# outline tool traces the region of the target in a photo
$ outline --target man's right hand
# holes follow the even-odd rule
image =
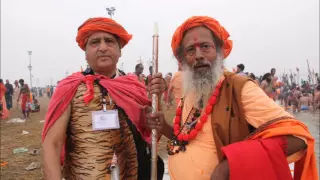
[[[146,114],[147,121],[147,126],[151,129],[156,129],[160,134],[166,122],[164,116],[163,112],[158,112],[152,113],[151,107],[147,106],[144,107]]]
[[[148,127],[152,130],[152,129],[156,129],[158,133],[162,134],[168,138],[171,138],[172,136],[173,130],[171,126],[167,123],[165,119],[164,114],[163,112],[157,112],[153,113],[152,114],[151,109],[149,106],[145,106],[144,108],[146,113],[146,119],[147,119],[146,123]]]

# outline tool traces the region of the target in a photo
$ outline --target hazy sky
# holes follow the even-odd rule
[[[23,78],[29,83],[29,72],[27,67],[29,63],[28,50],[32,50],[33,86],[50,84],[51,78],[54,84],[66,75],[66,71],[71,72],[79,71],[81,66],[86,67],[84,52],[80,49],[75,41],[78,27],[88,18],[101,16],[108,17],[105,7],[116,7],[114,19],[124,26],[129,33],[133,34],[133,38],[123,50],[120,63],[124,63],[124,72],[132,72],[140,56],[144,61],[148,61],[152,54],[152,38],[154,22],[158,22],[159,30],[159,68],[162,73],[175,72],[177,68],[177,63],[171,51],[171,38],[176,28],[187,18],[194,15],[206,15],[216,18],[229,32],[234,43],[233,49],[230,55],[225,61],[227,68],[231,69],[240,63],[245,64],[245,71],[261,75],[273,67],[277,68],[277,75],[299,67],[301,76],[306,78],[307,74],[306,58],[308,59],[312,70],[319,71],[319,0],[212,0],[156,0],[91,0],[1,0],[1,78],[13,80]],[[149,66],[145,62],[145,74]]]

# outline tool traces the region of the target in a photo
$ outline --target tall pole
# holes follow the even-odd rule
[[[124,65],[125,64],[121,63],[120,68],[120,70],[124,71]]]
[[[106,8],[107,12],[110,17],[111,20],[113,16],[116,9],[113,7],[109,7],[111,8]]]
[[[151,138],[151,180],[157,180],[157,147],[158,133],[156,129],[152,129]],[[156,22],[154,25],[153,45],[153,60],[153,74],[157,73],[158,71],[158,36],[159,38],[158,31],[158,26]],[[160,110],[160,96],[153,94],[152,97],[152,109],[153,113]]]
[[[30,86],[32,89],[32,70],[31,59],[32,51],[27,51],[29,55],[29,66],[28,66],[30,77]]]
[[[307,60],[308,72],[311,80],[312,82],[313,85],[314,83],[314,79],[311,72],[309,64],[308,59]]]

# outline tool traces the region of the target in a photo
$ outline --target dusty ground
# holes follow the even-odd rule
[[[42,167],[31,171],[24,170],[28,165],[33,162],[41,162],[41,153],[36,156],[32,156],[27,152],[16,154],[13,153],[13,149],[17,148],[24,147],[30,150],[37,149],[41,149],[41,132],[43,127],[43,123],[40,123],[40,120],[44,120],[49,100],[46,96],[38,99],[41,106],[41,110],[39,113],[35,113],[31,114],[31,118],[24,123],[6,123],[7,120],[13,118],[21,118],[20,108],[18,109],[15,108],[10,111],[10,117],[6,120],[0,120],[1,126],[1,154],[0,158],[1,162],[7,162],[8,164],[4,166],[1,166],[0,179],[3,180],[32,180],[43,179]],[[162,137],[159,147],[159,154],[166,154],[166,149],[167,139]],[[172,107],[166,114],[167,119],[172,120],[175,111]],[[22,135],[22,130],[30,132],[28,133],[30,134]]]

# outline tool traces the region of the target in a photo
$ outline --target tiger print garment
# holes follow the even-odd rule
[[[66,180],[88,180],[111,179],[110,165],[115,151],[117,158],[120,169],[120,179],[136,180],[138,175],[138,171],[137,152],[135,142],[131,131],[127,123],[128,118],[123,111],[118,111],[119,113],[120,129],[112,130],[108,130],[92,131],[92,117],[91,112],[102,110],[102,96],[100,88],[97,84],[94,84],[94,97],[90,103],[86,105],[83,100],[83,96],[86,90],[86,84],[80,84],[76,93],[72,101],[72,107],[71,118],[68,125],[66,145],[66,156],[64,170],[64,175]],[[114,109],[115,105],[114,103],[110,104],[109,96],[106,97],[108,110]]]

